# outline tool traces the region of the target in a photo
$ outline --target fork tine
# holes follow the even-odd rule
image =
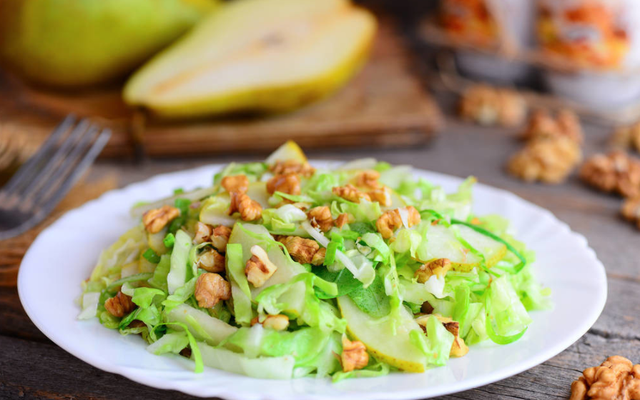
[[[47,194],[66,180],[69,175],[73,172],[75,166],[91,146],[98,133],[98,129],[94,126],[90,126],[88,130],[83,135],[75,144],[75,145],[60,163],[55,166],[55,170],[50,174],[50,178],[40,180],[38,187],[31,192],[22,196],[23,201],[19,209],[26,212],[32,204],[37,204],[41,203],[41,199],[45,199]]]
[[[16,173],[4,187],[1,192],[4,193],[11,193],[21,183],[29,180],[30,175],[31,176],[38,171],[37,166],[43,162],[48,154],[54,147],[62,135],[68,131],[75,121],[75,116],[71,113],[61,122],[49,136],[39,149]]]
[[[55,189],[50,191],[45,198],[41,198],[36,211],[30,219],[18,227],[7,231],[0,232],[0,240],[2,240],[16,236],[32,228],[42,221],[55,207],[62,199],[74,184],[93,162],[107,143],[111,135],[110,129],[103,129],[92,144],[88,148],[85,146],[86,151],[77,164],[66,177]]]
[[[95,140],[82,150],[86,150],[83,155],[78,152],[79,160],[75,166],[73,164],[70,172],[66,176],[64,180],[61,180],[57,186],[52,186],[42,197],[38,205],[40,208],[40,212],[46,215],[57,205],[81,176],[88,169],[107,143],[111,135],[110,129],[103,129],[97,136]]]
[[[9,202],[10,206],[19,199],[27,200],[33,197],[39,189],[49,181],[53,179],[58,172],[59,164],[64,164],[76,145],[81,141],[83,136],[90,130],[90,123],[87,119],[83,119],[78,124],[71,132],[42,169],[33,178],[30,182],[26,182],[14,192],[14,197]]]

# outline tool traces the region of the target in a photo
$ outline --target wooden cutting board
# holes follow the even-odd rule
[[[424,145],[441,125],[442,119],[439,109],[410,67],[409,52],[389,22],[382,21],[369,63],[348,85],[332,97],[292,113],[270,116],[199,120],[188,122],[170,122],[155,119],[141,111],[132,110],[123,103],[120,96],[121,86],[79,93],[62,93],[33,89],[7,74],[0,74],[0,122],[32,136],[34,141],[40,140],[68,113],[91,117],[113,130],[113,135],[103,154],[110,157],[127,156],[140,151],[149,156],[168,156],[269,151],[290,138],[307,148],[392,147]]]

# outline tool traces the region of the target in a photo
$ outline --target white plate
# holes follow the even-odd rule
[[[122,336],[116,331],[103,328],[97,321],[77,321],[78,308],[73,301],[80,293],[80,282],[88,277],[101,250],[113,242],[134,223],[129,216],[129,208],[136,201],[157,199],[171,194],[172,189],[179,187],[187,189],[209,185],[213,175],[221,166],[208,166],[203,168],[164,175],[114,191],[69,212],[40,234],[24,258],[18,280],[19,295],[26,312],[39,329],[54,342],[70,353],[96,367],[156,388],[177,390],[196,396],[236,399],[397,399],[424,398],[458,392],[495,382],[531,368],[555,356],[580,338],[598,318],[605,304],[607,289],[605,270],[583,237],[573,232],[549,212],[510,193],[482,185],[476,185],[474,211],[479,214],[498,213],[510,219],[517,232],[517,237],[537,252],[536,272],[540,282],[552,289],[555,307],[552,311],[532,312],[534,322],[521,340],[505,346],[486,343],[472,347],[468,355],[459,359],[452,359],[446,367],[432,369],[422,374],[394,373],[384,377],[346,380],[333,385],[330,381],[307,378],[288,381],[259,380],[208,368],[201,374],[194,374],[192,362],[179,356],[156,356],[146,352],[143,340],[137,336]],[[459,178],[417,170],[416,174],[453,191],[461,181]]]

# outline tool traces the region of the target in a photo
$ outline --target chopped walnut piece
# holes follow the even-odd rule
[[[357,188],[350,184],[345,185],[347,186],[339,187],[333,187],[332,192],[336,195],[344,199],[355,203],[359,203],[361,199],[364,199],[371,202],[371,197],[366,193],[359,191]]]
[[[313,256],[311,262],[312,265],[317,265],[315,266],[321,265],[324,263],[326,255],[326,248],[320,248]]]
[[[459,322],[455,321],[449,317],[444,317],[438,314],[433,314],[429,315],[422,315],[416,318],[416,322],[422,327],[426,335],[426,327],[428,319],[432,316],[434,316],[443,324],[444,328],[452,334],[454,338],[450,352],[450,357],[461,357],[467,354],[469,350],[463,339],[459,335]]]
[[[300,195],[300,179],[298,175],[290,173],[286,174],[276,175],[267,182],[267,192],[272,195],[276,191],[292,195]]]
[[[266,252],[258,245],[251,246],[252,257],[246,262],[245,271],[245,275],[247,276],[247,280],[255,287],[260,287],[277,271],[277,266],[270,261]]]
[[[315,168],[311,167],[308,163],[302,163],[298,161],[294,160],[288,160],[284,161],[276,161],[276,163],[269,168],[275,175],[290,174],[298,174],[304,177],[311,177],[315,172]]]
[[[341,228],[345,225],[349,223],[354,221],[355,219],[353,216],[347,213],[342,213],[336,218],[335,223],[336,227]]]
[[[380,216],[376,222],[376,227],[378,231],[384,239],[388,239],[392,237],[395,231],[403,225],[403,218],[408,228],[421,223],[421,218],[419,213],[412,205],[407,207],[387,211]]]
[[[366,171],[359,172],[354,179],[353,184],[354,182],[355,186],[371,189],[376,189],[380,186],[378,180],[380,177],[380,172],[373,170],[364,170]]]
[[[199,221],[195,224],[195,233],[193,241],[194,244],[199,244],[204,243],[210,241],[212,231],[212,227]]]
[[[366,367],[369,361],[369,356],[363,343],[359,341],[351,341],[343,334],[342,341],[343,350],[340,358],[342,366],[344,372],[348,372]]]
[[[143,216],[143,223],[146,229],[149,233],[154,234],[159,232],[171,221],[176,218],[181,214],[178,208],[172,207],[168,205],[165,205],[159,208],[147,211]]]
[[[295,236],[283,236],[278,238],[278,241],[284,244],[291,257],[296,261],[300,263],[306,264],[310,263],[316,265],[320,265],[324,262],[324,258],[326,253],[326,249],[320,247],[316,241]]]
[[[321,206],[311,209],[308,213],[308,217],[312,226],[319,229],[324,232],[328,231],[333,227],[334,223],[330,209],[328,206]]]
[[[277,315],[267,315],[262,322],[259,321],[259,317],[254,317],[251,321],[251,326],[254,326],[256,324],[261,324],[265,328],[273,329],[277,331],[283,331],[287,329],[289,325],[289,318],[285,315],[279,314]]]
[[[216,273],[211,273],[207,272],[199,276],[196,282],[194,295],[200,308],[212,308],[221,300],[229,300],[231,297],[231,287],[228,281],[227,281],[220,275]]]
[[[221,254],[215,250],[211,248],[207,248],[204,252],[197,256],[196,261],[197,268],[201,268],[209,272],[221,272],[225,271],[225,256]]]
[[[582,153],[578,144],[574,141],[565,137],[561,137],[553,139],[538,139],[530,141],[521,151],[517,153],[509,160],[508,167],[508,171],[513,175],[527,182],[540,181],[545,183],[556,184],[560,183],[566,179],[573,169],[580,161],[582,157]]]
[[[451,268],[451,261],[446,258],[442,258],[433,260],[423,265],[415,272],[415,276],[416,276],[419,283],[425,283],[431,276],[435,275],[440,278],[445,276],[445,275]]]
[[[624,150],[630,149],[634,149],[635,151],[640,152],[640,122],[639,122],[629,126],[618,127],[614,132],[611,138],[611,144],[615,147],[620,148]]]
[[[132,297],[128,296],[120,291],[115,296],[106,300],[104,306],[107,311],[114,316],[121,318],[130,313],[135,309],[136,305],[132,301]]]
[[[522,136],[523,140],[546,139],[555,139],[561,137],[565,137],[572,140],[580,145],[584,140],[583,134],[579,119],[574,112],[567,110],[560,110],[554,119],[547,111],[539,110],[532,115],[526,128]]]
[[[219,251],[226,252],[226,248],[231,234],[231,228],[221,225],[214,228],[211,235],[210,240],[215,248]]]
[[[249,180],[247,176],[243,174],[232,176],[225,176],[221,181],[221,186],[229,193],[238,192],[242,193],[246,193],[248,189],[249,185]]]
[[[391,192],[388,187],[384,187],[367,192],[372,201],[380,203],[380,205],[386,207],[391,206],[392,201],[391,200]]]
[[[631,361],[624,357],[618,356],[611,356],[600,365],[601,366],[588,368],[583,371],[583,375],[577,380],[572,383],[570,400],[633,400],[640,399],[640,365],[634,365]]]
[[[640,228],[640,196],[633,198],[629,198],[625,200],[621,209],[621,213],[624,218],[632,223],[635,222],[639,230]]]
[[[606,155],[602,154],[598,154],[591,157],[584,163],[580,171],[580,176],[582,180],[591,186],[599,190],[606,192],[614,192],[620,194],[625,197],[635,197],[640,195],[640,161],[627,155],[621,151],[614,151]]]
[[[261,218],[262,214],[262,209],[261,205],[257,202],[253,200],[247,195],[243,193],[237,192],[233,192],[231,195],[231,203],[230,208],[228,212],[229,215],[233,215],[236,211],[240,213],[240,218],[245,221],[253,221]]]
[[[483,125],[494,125],[498,124],[503,126],[510,127],[520,125],[523,121],[527,112],[527,105],[525,101],[518,92],[508,89],[496,88],[482,84],[472,86],[465,91],[461,99],[459,107],[459,113],[462,118]]]

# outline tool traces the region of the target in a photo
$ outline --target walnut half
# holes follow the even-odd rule
[[[283,236],[278,238],[279,241],[284,244],[291,257],[296,261],[300,263],[307,264],[320,265],[324,263],[326,252],[326,248],[321,248],[317,242],[313,240],[295,236]]]
[[[624,357],[620,356],[611,356],[600,365],[601,366],[588,368],[583,371],[583,375],[571,384],[571,395],[570,400],[633,400],[640,399],[640,365],[634,365],[631,361]]]
[[[407,207],[387,211],[380,216],[376,222],[376,227],[378,231],[384,239],[388,239],[392,237],[395,231],[403,225],[403,222],[406,222],[408,228],[409,227],[419,224],[421,221],[421,217],[418,211],[412,205]]]
[[[231,203],[228,212],[229,215],[232,215],[237,212],[240,214],[240,218],[244,221],[253,221],[261,218],[262,214],[262,209],[261,205],[257,202],[251,199],[247,194],[240,192],[231,192]]]
[[[291,173],[287,174],[277,175],[272,178],[268,181],[266,185],[267,191],[272,196],[276,191],[292,195],[299,195],[301,190],[300,183],[300,179],[298,175]]]
[[[312,226],[319,229],[324,232],[328,231],[333,227],[334,223],[330,209],[328,206],[320,206],[311,209],[308,213],[308,217]]]
[[[510,159],[507,168],[509,173],[525,181],[530,182],[539,181],[551,184],[558,184],[564,181],[578,164],[582,158],[582,152],[578,143],[573,140],[566,137],[558,137],[551,139],[536,139],[529,141],[525,147]]]
[[[197,278],[194,295],[200,308],[212,308],[221,300],[229,300],[231,296],[231,288],[229,283],[223,277],[216,273],[204,273]]]
[[[524,119],[527,113],[527,104],[523,97],[517,92],[509,89],[497,88],[482,84],[478,84],[470,87],[464,92],[459,105],[459,114],[463,119],[475,122],[482,125],[499,125],[508,127],[520,125]]]
[[[634,197],[640,195],[640,161],[627,155],[621,151],[614,151],[606,155],[604,154],[597,154],[589,158],[583,165],[580,172],[580,177],[584,182],[597,189],[604,192],[614,192],[626,197]]]
[[[341,362],[343,371],[348,372],[366,367],[369,361],[369,356],[363,343],[359,341],[350,341],[346,336],[342,336],[342,342],[343,350],[341,356]]]
[[[181,212],[177,208],[166,205],[159,208],[147,211],[143,216],[143,223],[146,229],[149,233],[154,234],[159,232],[171,221],[179,216]]]
[[[246,193],[248,189],[249,185],[249,180],[246,175],[242,174],[241,175],[229,176],[225,176],[221,181],[221,186],[229,193],[238,192],[242,193]]]
[[[225,271],[225,256],[216,251],[216,250],[209,247],[196,257],[196,264],[198,268],[202,268],[208,272],[216,272],[216,273]]]
[[[106,300],[104,306],[107,311],[114,316],[121,318],[128,314],[134,310],[136,306],[132,301],[131,297],[119,291],[115,296]]]

